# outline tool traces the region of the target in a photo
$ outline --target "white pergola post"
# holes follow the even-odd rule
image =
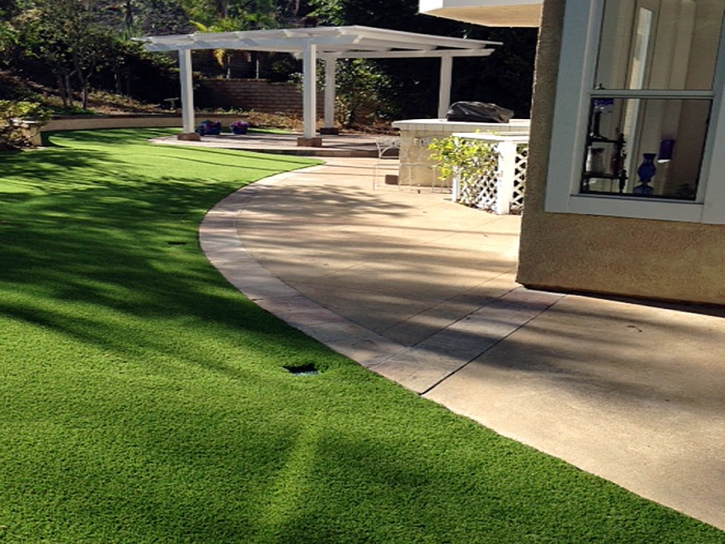
[[[195,125],[192,68],[191,49],[179,49],[179,57],[181,92],[182,118],[183,134],[193,134]]]
[[[324,107],[324,127],[327,129],[334,129],[335,107],[336,67],[336,59],[325,59],[325,74]]]
[[[306,40],[302,54],[303,60],[303,139],[310,141],[316,136],[316,73],[317,45],[310,40]]]
[[[450,105],[451,90],[452,82],[452,77],[453,57],[449,55],[441,55],[440,78],[438,112],[438,118],[442,119],[445,118]]]

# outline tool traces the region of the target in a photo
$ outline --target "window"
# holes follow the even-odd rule
[[[723,92],[721,51],[725,0],[568,0],[566,10],[560,67],[546,204],[547,211],[716,223],[725,223],[725,118],[720,104]]]

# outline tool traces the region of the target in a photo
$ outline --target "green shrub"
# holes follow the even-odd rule
[[[48,122],[50,114],[42,105],[36,102],[0,100],[0,150],[15,151],[32,146],[32,138],[39,128]]]
[[[462,184],[473,182],[492,170],[495,171],[498,158],[495,143],[453,136],[444,138],[434,139],[429,146],[431,152],[431,158],[438,163],[438,171],[442,180],[446,180],[452,176],[458,176]]]

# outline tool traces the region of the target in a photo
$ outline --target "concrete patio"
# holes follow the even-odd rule
[[[529,291],[515,283],[519,216],[497,216],[451,203],[446,194],[372,184],[373,158],[330,158],[326,165],[274,176],[234,193],[209,212],[200,230],[201,245],[211,261],[233,285],[262,307],[367,368],[492,429],[616,483],[629,490],[725,530],[725,309],[663,304]],[[394,173],[394,160],[385,163]]]
[[[259,152],[316,157],[378,157],[375,135],[353,134],[329,135],[320,136],[323,145],[318,147],[298,146],[297,140],[302,137],[302,133],[269,133],[252,131],[244,135],[234,135],[230,133],[223,133],[219,135],[201,137],[200,141],[179,140],[176,135],[151,139],[152,143],[168,145],[181,145],[230,149]]]

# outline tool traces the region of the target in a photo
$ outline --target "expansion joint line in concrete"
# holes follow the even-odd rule
[[[543,313],[556,303],[555,299],[552,304],[542,309],[534,315],[532,315],[505,334],[490,344],[485,347],[485,349],[475,356],[469,359],[458,368],[454,370],[449,374],[443,377],[436,382],[432,384],[426,389],[420,393],[420,396],[424,396],[429,393],[445,381],[461,371],[473,362],[498,345],[516,332],[524,327],[530,322]]]
[[[495,346],[547,310],[564,296],[545,292],[528,291],[524,288],[518,287],[489,303],[480,307],[476,311],[440,330],[412,348],[393,355],[374,367],[377,373],[400,384],[409,389],[422,395],[426,394],[469,364],[475,361]]]

